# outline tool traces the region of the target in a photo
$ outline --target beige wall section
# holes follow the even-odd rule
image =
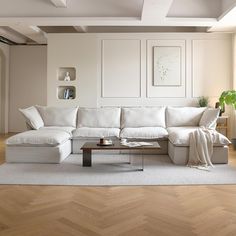
[[[102,58],[98,62],[101,66],[101,70],[98,74],[98,106],[153,106],[160,105],[181,106],[193,106],[197,105],[197,100],[199,96],[210,96],[210,105],[214,106],[222,90],[230,89],[232,78],[232,65],[231,61],[232,53],[232,37],[230,34],[204,33],[142,33],[138,34],[101,34],[97,35],[100,47],[98,51],[103,51],[98,58]],[[117,40],[118,38],[121,42],[125,39],[134,40],[140,39],[141,43],[140,72],[141,70],[141,97],[137,99],[129,98],[105,98],[101,96],[103,91],[102,82],[104,68],[104,49],[101,50],[101,45],[108,40]],[[182,62],[181,79],[181,86],[153,86],[153,48],[156,46],[177,46],[181,47]],[[116,55],[112,52],[112,45],[109,50],[110,60]],[[128,83],[122,83],[128,87],[131,92],[134,88]],[[128,70],[132,69],[129,63],[122,70]],[[109,94],[114,92],[114,88],[110,87]],[[110,75],[111,79],[114,79],[114,76]],[[200,45],[195,43],[201,41]],[[207,80],[207,90],[205,89],[206,85]],[[207,55],[207,61],[204,59]],[[105,58],[108,62],[109,58]],[[117,80],[120,77],[116,76]],[[204,60],[204,66],[202,63]]]
[[[47,74],[48,78],[47,83],[48,95],[47,100],[47,104],[53,106],[72,106],[97,107],[97,68],[98,64],[97,55],[97,44],[96,37],[92,34],[85,34],[81,35],[71,34],[48,34],[48,70]],[[70,82],[58,81],[58,71],[60,67],[74,67],[76,70],[76,79]],[[59,86],[72,86],[76,88],[76,98],[72,100],[68,100],[58,99],[57,94],[57,90]]]
[[[232,80],[233,89],[236,90],[236,34],[234,34],[232,40],[233,50],[233,54],[232,58],[233,62],[233,82]],[[232,137],[235,138],[236,138],[236,125],[235,127],[236,121],[236,110],[234,109],[232,109],[231,116],[231,127]]]
[[[65,106],[73,106],[75,105],[92,107],[99,106],[148,106],[163,105],[184,106],[197,105],[197,96],[210,96],[211,103],[212,107],[218,99],[222,90],[230,89],[232,85],[232,66],[231,62],[232,52],[232,37],[230,34],[204,33],[101,33],[94,34],[48,34],[48,105]],[[161,87],[153,86],[152,68],[153,60],[152,50],[155,45],[169,46],[181,46],[183,58],[182,61],[182,82],[181,87],[177,86]],[[58,81],[57,72],[60,67],[75,67],[77,80],[67,83],[63,81]],[[76,87],[77,98],[73,100],[65,100],[57,98],[57,87],[67,85]],[[204,88],[207,80],[207,90]],[[207,56],[207,62],[205,59],[205,53]],[[217,80],[219,85],[215,84]]]
[[[27,107],[33,105],[37,104],[42,105],[46,105],[47,91],[46,83],[47,83],[47,46],[11,46],[10,51],[10,85],[9,90],[10,94],[9,109],[9,132],[18,132],[22,131],[26,129],[24,120],[18,109]]]
[[[5,44],[0,42],[0,133],[7,133],[8,131],[8,114],[9,90],[9,52],[10,48],[9,45]]]

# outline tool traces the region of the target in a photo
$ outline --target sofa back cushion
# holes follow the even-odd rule
[[[36,106],[44,122],[44,125],[47,126],[65,126],[76,127],[76,123],[77,113],[78,108],[76,107],[71,108],[59,107],[52,107]]]
[[[79,108],[78,113],[78,119],[77,126],[78,128],[82,127],[101,128],[120,128],[120,112],[121,114],[120,108]]]
[[[124,128],[146,127],[161,127],[165,128],[166,127],[165,120],[165,107],[146,107],[142,108],[136,107],[138,108],[122,108],[122,118],[121,127]]]
[[[204,111],[205,111],[206,108],[188,107],[167,107],[166,111],[166,115],[167,127],[172,127],[191,126],[199,126],[199,123]]]

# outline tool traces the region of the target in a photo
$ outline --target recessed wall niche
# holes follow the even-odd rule
[[[57,76],[58,80],[60,81],[72,81],[76,80],[76,69],[73,67],[61,67],[58,69]],[[69,79],[67,80],[66,77],[68,78],[69,75]]]
[[[64,100],[75,99],[76,97],[76,88],[73,86],[58,86],[57,91],[57,95],[58,99]]]

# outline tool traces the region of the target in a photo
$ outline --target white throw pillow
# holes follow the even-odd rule
[[[161,127],[165,128],[166,127],[165,120],[165,107],[149,107],[137,108],[131,107],[129,108],[122,108],[122,120],[121,127],[124,128],[148,127]]]
[[[166,111],[167,121],[167,127],[173,127],[192,126],[199,126],[199,123],[204,111],[206,110],[206,108],[188,107],[167,107],[167,113]]]
[[[113,107],[115,108],[79,108],[78,113],[78,128],[84,127],[99,128],[120,128],[120,108]]]
[[[36,106],[39,112],[42,117],[45,126],[65,126],[76,127],[76,123],[77,113],[78,107],[67,108],[65,107],[52,107]]]
[[[213,108],[209,108],[205,110],[199,123],[199,126],[203,126],[207,128],[215,129],[216,127],[216,122],[219,115],[220,110],[219,108],[215,109]]]
[[[37,109],[33,106],[31,106],[31,107],[23,109],[19,109],[19,110],[23,115],[25,117],[26,121],[32,128],[37,130],[38,129],[44,126],[44,123],[41,116],[40,115]]]

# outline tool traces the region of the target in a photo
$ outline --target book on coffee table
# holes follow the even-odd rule
[[[120,144],[122,145],[130,147],[134,147],[145,146],[152,146],[153,144],[152,143],[144,142],[126,142],[128,143],[124,143]]]

